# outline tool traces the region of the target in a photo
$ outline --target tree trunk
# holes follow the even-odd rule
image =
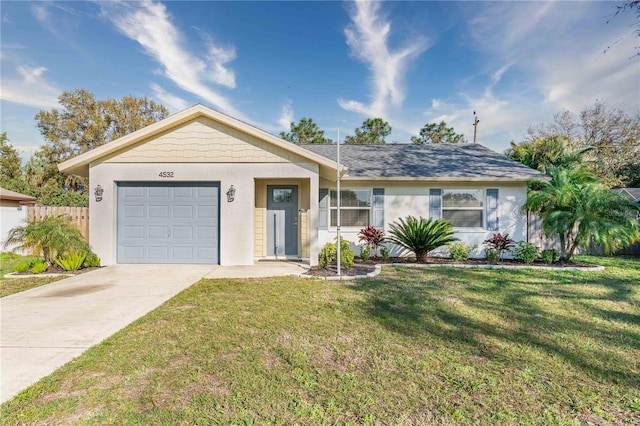
[[[418,251],[414,254],[416,254],[416,258],[418,262],[428,262],[428,252],[426,251]]]

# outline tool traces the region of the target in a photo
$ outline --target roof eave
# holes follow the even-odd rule
[[[453,182],[521,182],[525,183],[538,180],[548,180],[548,177],[453,177],[449,176],[441,177],[430,177],[426,176],[422,177],[377,177],[355,176],[343,176],[340,180],[349,181],[394,181],[398,182],[421,181]]]

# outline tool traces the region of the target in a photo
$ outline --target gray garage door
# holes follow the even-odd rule
[[[117,255],[118,263],[196,263],[215,264],[219,263],[219,183],[146,183],[118,183],[118,214],[117,218],[118,240]]]

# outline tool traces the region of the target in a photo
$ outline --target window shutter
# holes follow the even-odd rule
[[[429,197],[430,209],[429,214],[431,218],[436,219],[441,219],[442,215],[441,209],[442,203],[442,189],[430,189]]]
[[[486,201],[487,229],[491,231],[499,231],[498,203],[498,199],[499,189],[486,189]]]
[[[372,220],[371,225],[377,228],[384,229],[384,188],[373,188],[373,199]]]
[[[325,188],[321,188],[319,191],[319,208],[318,215],[319,225],[319,229],[328,229],[329,221],[329,190]]]

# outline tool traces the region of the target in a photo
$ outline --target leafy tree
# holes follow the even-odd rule
[[[58,97],[61,109],[54,108],[48,111],[40,111],[35,117],[39,129],[46,143],[35,155],[38,160],[43,160],[46,165],[43,174],[43,181],[55,180],[59,185],[70,184],[65,176],[56,169],[58,163],[133,132],[168,116],[168,110],[163,106],[145,97],[139,98],[128,96],[118,99],[97,100],[94,94],[84,89],[64,92]],[[76,190],[87,186],[82,178],[72,178],[71,181],[76,183],[69,189]]]
[[[464,135],[455,133],[453,127],[447,127],[446,122],[442,121],[439,124],[431,123],[426,124],[420,131],[420,137],[413,136],[410,141],[414,144],[439,143],[465,143]]]
[[[568,169],[552,167],[546,172],[553,178],[549,181],[541,182],[539,186],[529,191],[527,200],[522,209],[534,212],[541,218],[545,234],[549,237],[558,237],[560,244],[560,262],[569,261],[577,248],[587,248],[592,242],[602,246],[608,254],[633,242],[639,238],[637,216],[640,211],[640,207],[627,197],[612,192],[603,184],[599,182],[597,177],[582,167]]]
[[[530,141],[524,141],[520,143],[511,142],[511,148],[504,152],[506,156],[530,167],[545,173],[549,167],[562,167],[569,168],[581,165],[584,161],[585,155],[589,152],[590,148],[578,149],[572,149],[569,144],[566,136],[550,136],[543,138],[536,138]]]
[[[388,123],[381,118],[366,119],[360,128],[355,129],[355,136],[347,136],[345,139],[345,144],[385,144],[385,138],[390,134],[392,129]]]
[[[290,123],[290,132],[281,132],[279,136],[284,139],[297,144],[330,144],[334,142],[332,140],[324,137],[324,133],[311,118],[302,118],[297,125],[294,121]]]
[[[560,112],[554,115],[554,119],[551,124],[529,129],[530,141],[537,139],[544,139],[549,137],[558,136],[566,138],[569,148],[575,150],[590,149],[584,158],[591,162],[586,166],[609,186],[628,186],[633,182],[639,181],[638,168],[633,166],[639,162],[640,154],[640,113],[633,116],[628,115],[620,109],[609,108],[604,102],[598,101],[591,107],[584,108],[578,115],[566,110]]]
[[[15,181],[21,179],[22,175],[20,168],[21,168],[21,160],[19,154],[9,142],[6,132],[2,132],[0,135],[0,168],[1,172],[0,177],[0,186],[1,186],[9,190]]]

